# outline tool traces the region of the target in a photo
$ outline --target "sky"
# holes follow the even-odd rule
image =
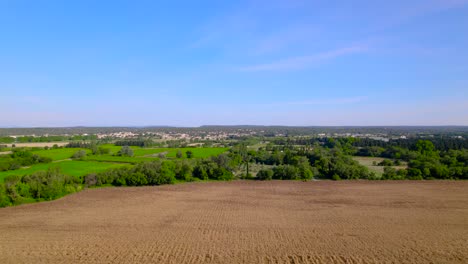
[[[0,127],[91,126],[141,126],[158,125],[181,126],[218,125],[362,126],[386,125],[468,125],[468,0],[367,0],[337,1],[325,0],[177,1],[11,0],[0,0]]]

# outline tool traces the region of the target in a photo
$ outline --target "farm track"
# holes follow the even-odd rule
[[[277,181],[267,182],[235,181],[226,182],[194,183],[155,187],[91,189],[54,201],[0,209],[0,263],[468,263],[468,182],[461,181],[379,182],[357,181],[338,182],[324,181],[309,182]]]

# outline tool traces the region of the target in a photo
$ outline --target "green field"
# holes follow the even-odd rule
[[[33,153],[43,157],[48,157],[52,159],[54,161],[67,159],[71,158],[73,154],[82,149],[80,148],[59,148],[59,149],[39,150],[34,150]],[[92,152],[88,149],[84,149],[88,154]]]
[[[61,167],[62,173],[74,176],[82,176],[90,173],[103,171],[113,167],[123,166],[125,164],[134,164],[146,161],[153,161],[159,158],[157,153],[166,153],[166,157],[174,160],[179,149],[183,154],[183,158],[186,158],[186,152],[190,150],[193,154],[193,158],[205,158],[218,155],[229,150],[229,148],[149,148],[131,147],[134,152],[134,157],[116,156],[112,156],[121,149],[121,146],[115,146],[110,144],[102,145],[102,147],[111,149],[111,153],[103,155],[91,155],[90,149],[84,149],[88,155],[82,160],[66,160],[71,158],[73,154],[82,149],[80,148],[64,148],[44,150],[32,150],[33,153],[43,157],[50,157],[54,162],[45,164],[36,164],[29,167],[16,170],[6,171],[0,172],[0,182],[8,175],[25,175],[42,170],[46,170],[50,167]]]
[[[227,151],[230,148],[148,148],[132,147],[134,153],[134,157],[128,157],[114,156],[110,154],[104,155],[91,155],[86,157],[87,160],[102,161],[116,162],[120,162],[137,163],[143,161],[150,161],[154,160],[158,157],[157,153],[166,153],[166,157],[171,158],[175,158],[179,149],[183,154],[183,158],[186,158],[186,152],[190,150],[193,154],[193,158],[205,158],[218,155]],[[122,147],[111,146],[112,152],[115,153]]]
[[[74,176],[76,177],[83,176],[90,173],[95,173],[104,171],[108,169],[113,168],[124,166],[126,166],[122,164],[91,161],[64,161],[60,162],[44,164],[37,164],[30,167],[17,170],[6,171],[0,172],[0,182],[2,182],[5,177],[11,175],[26,175],[31,174],[37,171],[46,170],[51,167],[59,167],[62,173],[68,175]]]
[[[139,162],[148,161],[153,161],[157,159],[158,158],[152,157],[130,157],[122,156],[102,155],[92,155],[86,157],[86,161],[92,161],[109,162],[130,163],[134,164]]]
[[[353,159],[357,161],[362,165],[367,167],[369,170],[375,172],[378,176],[382,176],[382,175],[384,171],[384,166],[381,166],[373,165],[374,162],[378,164],[378,163],[383,161],[384,160],[389,160],[393,161],[393,160],[385,158],[375,157],[370,157],[354,156]],[[403,161],[401,166],[390,166],[398,170],[399,169],[403,169],[407,168],[406,162],[405,164]]]
[[[166,157],[175,158],[178,151],[179,149],[182,153],[184,158],[186,157],[186,152],[190,150],[193,154],[193,158],[206,158],[212,156],[216,156],[225,152],[229,150],[229,148],[156,148],[152,149],[142,149],[134,150],[135,156],[141,156],[150,155],[158,153],[165,152],[167,153]]]

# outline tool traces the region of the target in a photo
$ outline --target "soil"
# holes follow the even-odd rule
[[[0,263],[468,263],[468,181],[316,181],[312,182],[280,181],[261,182],[251,181],[192,183],[154,187],[114,188],[90,189],[53,201],[0,209]]]

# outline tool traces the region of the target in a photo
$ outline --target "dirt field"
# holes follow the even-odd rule
[[[87,190],[56,201],[0,209],[0,263],[365,263],[468,263],[468,182],[441,181],[409,182],[374,182],[358,181],[336,182],[327,181],[309,182],[276,181],[270,182],[237,181],[231,182],[195,183],[156,187],[128,188],[111,188]]]
[[[68,144],[70,142],[33,142],[31,143],[19,143],[7,144],[6,143],[7,147],[12,147],[12,145],[15,145],[17,147],[44,147],[48,146],[49,147],[53,147],[53,145],[64,146]]]

